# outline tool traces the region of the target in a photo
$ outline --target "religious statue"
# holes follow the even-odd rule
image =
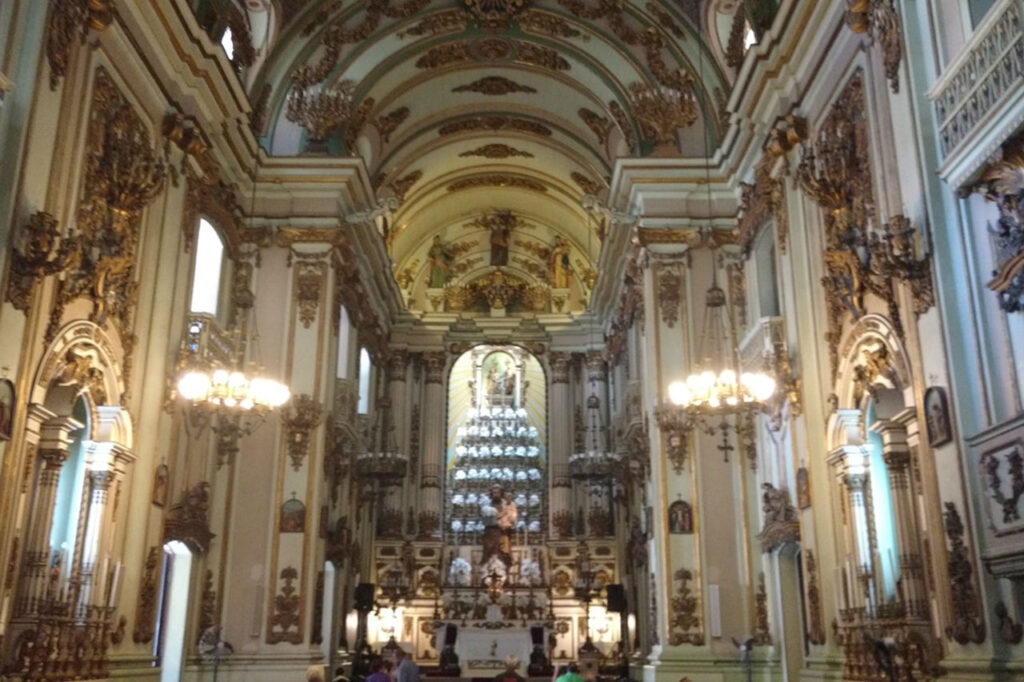
[[[548,263],[549,279],[551,287],[564,289],[569,287],[570,283],[571,270],[570,263],[570,250],[568,242],[560,235],[555,237],[548,256]]]
[[[504,266],[508,264],[509,245],[511,230],[516,221],[511,211],[498,211],[493,214],[489,227],[490,231],[491,261],[491,266]]]
[[[494,484],[490,492],[490,503],[482,507],[484,526],[482,564],[486,564],[492,557],[498,557],[507,565],[511,563],[511,537],[518,515],[516,506],[512,499],[511,495],[505,496],[501,485]]]
[[[447,283],[451,273],[451,265],[452,253],[449,245],[442,243],[440,235],[436,235],[428,252],[429,266],[429,282],[428,286],[431,288],[443,288]]]

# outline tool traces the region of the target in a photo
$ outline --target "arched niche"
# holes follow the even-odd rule
[[[859,319],[846,333],[840,345],[840,359],[834,384],[835,410],[829,421],[829,450],[848,444],[860,444],[864,441],[866,425],[863,418],[870,405],[877,419],[890,419],[914,404],[910,365],[906,351],[890,321],[879,314],[868,314]]]
[[[133,431],[130,415],[119,403],[126,389],[119,354],[102,328],[86,320],[75,320],[64,326],[43,354],[31,385],[29,403],[36,407],[29,414],[53,417],[71,417],[77,400],[83,397],[88,406],[92,441],[113,443],[128,451],[133,447]]]
[[[448,415],[446,435],[446,481],[444,534],[459,546],[478,545],[483,530],[480,526],[491,488],[498,484],[515,503],[518,511],[515,543],[522,546],[543,544],[547,510],[547,392],[544,369],[536,357],[521,347],[508,345],[479,345],[465,352],[457,359],[450,370],[448,386]],[[481,429],[503,428],[502,436],[483,435]]]

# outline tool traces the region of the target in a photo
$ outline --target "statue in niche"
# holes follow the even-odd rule
[[[428,252],[429,264],[430,269],[428,286],[431,288],[443,288],[447,283],[450,277],[451,269],[452,252],[450,246],[442,242],[440,235],[436,235]]]
[[[497,211],[485,222],[490,230],[491,266],[506,266],[508,262],[509,244],[512,229],[516,222],[515,216],[509,211]]]
[[[516,506],[511,495],[505,495],[501,486],[496,484],[491,487],[489,504],[485,504],[481,509],[484,525],[482,564],[487,564],[492,557],[498,557],[507,565],[511,564],[511,536],[516,523],[518,514]]]
[[[570,248],[568,242],[560,235],[555,237],[548,255],[548,261],[549,281],[552,288],[563,289],[570,287],[571,268],[570,263]]]
[[[493,354],[485,364],[489,365],[486,371],[486,388],[488,396],[512,396],[515,392],[516,375],[515,364],[510,357],[503,354]]]

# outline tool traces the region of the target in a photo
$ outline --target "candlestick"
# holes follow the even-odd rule
[[[855,594],[853,587],[852,566],[849,558],[847,558],[844,567],[844,573],[847,591],[851,607],[855,602]]]
[[[115,565],[113,577],[109,591],[107,605],[108,608],[112,608],[116,602],[116,598],[118,593],[119,583],[121,572],[121,562],[119,559]]]

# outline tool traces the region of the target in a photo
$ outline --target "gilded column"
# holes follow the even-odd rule
[[[417,519],[420,526],[433,524],[436,530],[432,533],[433,537],[441,537],[441,483],[445,468],[444,456],[445,448],[445,384],[444,379],[447,360],[446,352],[441,351],[423,353],[424,370],[423,411],[424,410],[421,475],[420,479],[421,493],[421,507]]]
[[[571,508],[571,482],[569,476],[568,465],[573,443],[572,429],[568,428],[565,422],[573,419],[573,408],[572,395],[569,389],[569,378],[571,363],[571,354],[563,352],[552,352],[548,354],[550,390],[549,415],[561,415],[557,418],[563,428],[549,428],[548,450],[550,478],[550,537],[564,539],[573,535],[573,514]],[[552,427],[556,420],[552,419]]]

